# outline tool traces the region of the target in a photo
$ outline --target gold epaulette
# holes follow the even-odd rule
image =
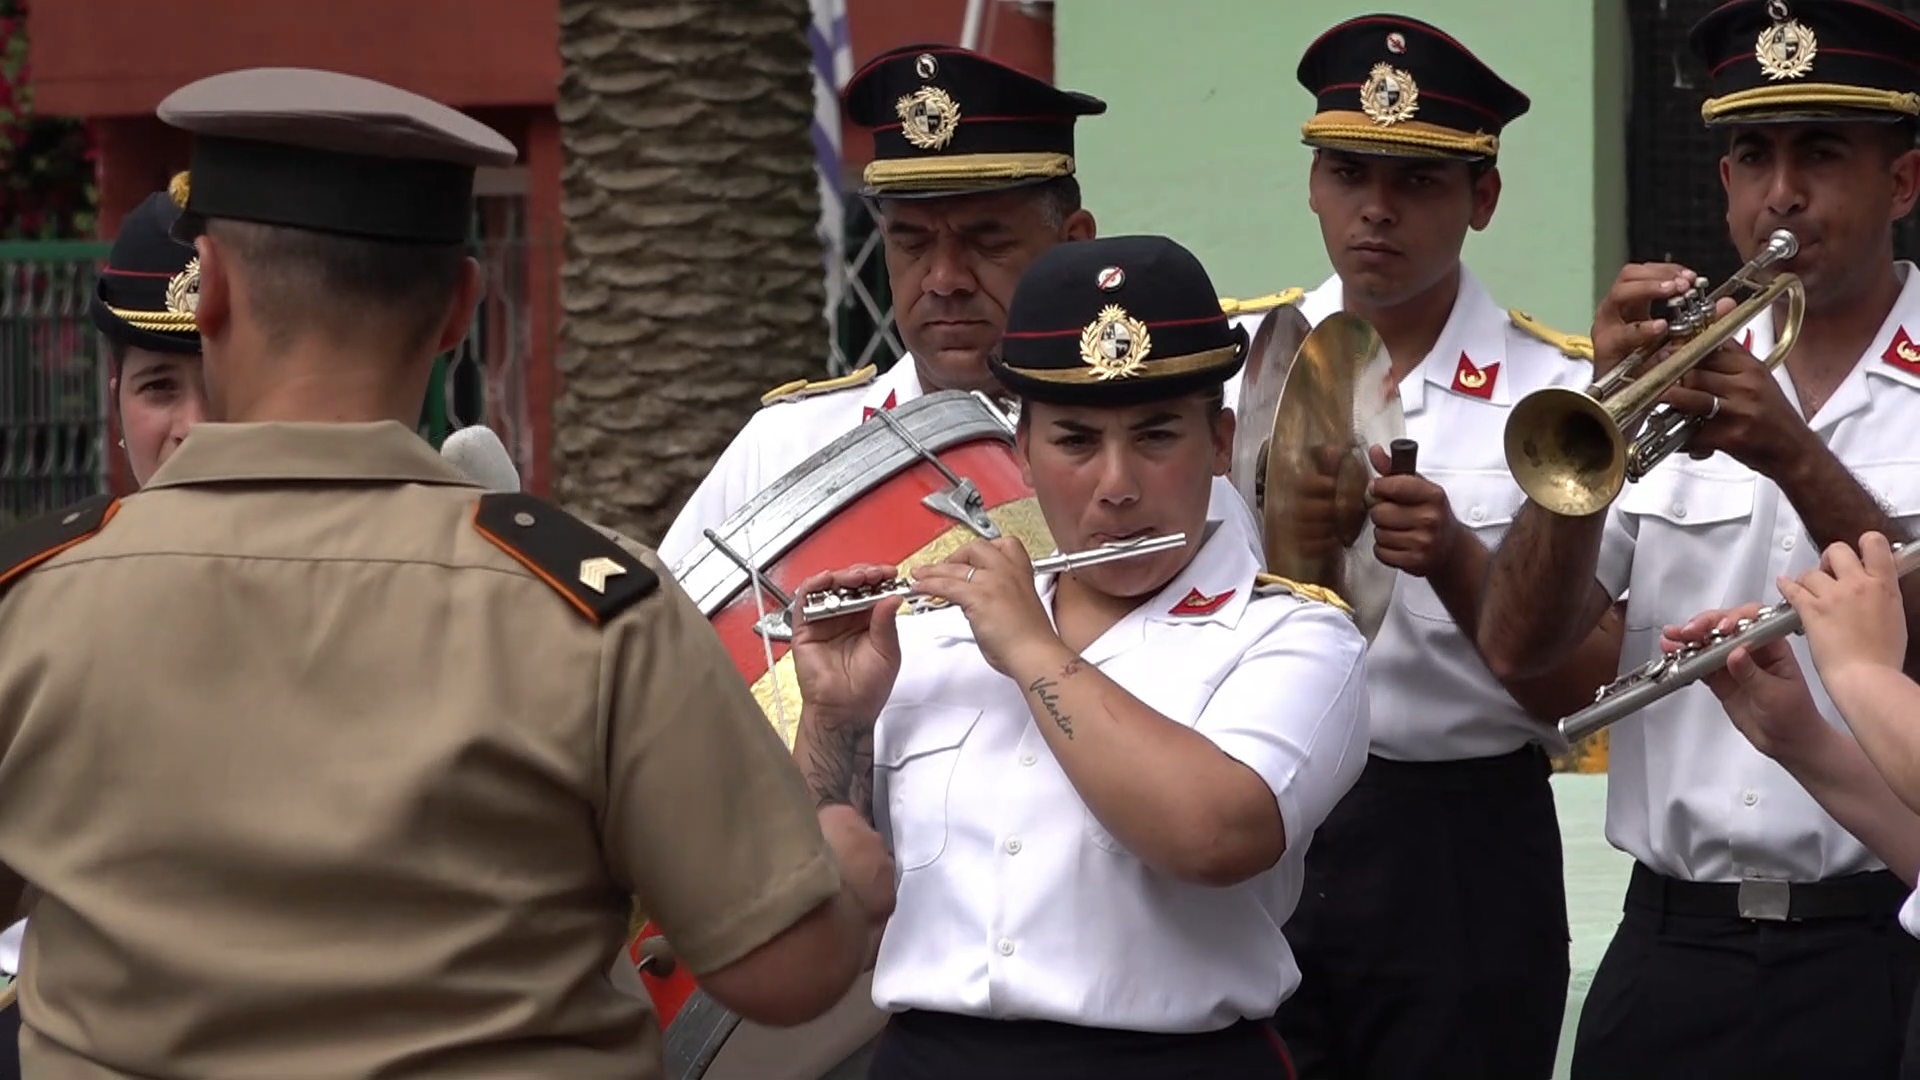
[[[1304,297],[1304,290],[1298,287],[1292,287],[1280,292],[1247,299],[1238,299],[1226,297],[1218,298],[1223,312],[1229,316],[1263,313],[1274,308],[1297,304]]]
[[[872,382],[877,378],[878,370],[876,365],[867,365],[844,376],[818,381],[799,379],[776,387],[761,395],[762,406],[782,401],[794,401]]]
[[[1595,353],[1592,340],[1588,336],[1566,334],[1545,325],[1519,309],[1508,309],[1509,318],[1515,326],[1530,336],[1552,346],[1565,355],[1571,358],[1593,361]]]
[[[1323,603],[1334,607],[1349,616],[1353,615],[1353,608],[1334,591],[1326,587],[1298,581],[1269,573],[1261,572],[1256,575],[1254,596],[1292,595],[1302,599]]]

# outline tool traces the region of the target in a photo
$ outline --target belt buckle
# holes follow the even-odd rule
[[[1772,879],[1746,878],[1739,881],[1737,896],[1738,915],[1743,919],[1761,921],[1786,921],[1790,920],[1791,888],[1789,881]]]

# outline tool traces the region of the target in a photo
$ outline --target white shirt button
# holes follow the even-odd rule
[[[1754,806],[1758,801],[1758,794],[1752,791],[1748,791],[1743,794],[1742,799],[1743,803],[1748,806]]]
[[[1005,844],[1005,850],[1010,854],[1017,854],[1021,851],[1023,846],[1021,841],[1017,838],[1009,838]]]
[[[1781,544],[1783,550],[1792,551],[1796,544],[1796,539],[1792,536],[1788,536],[1782,539]]]
[[[998,943],[998,951],[1003,956],[1010,956],[1014,953],[1015,949],[1014,943],[1009,939],[1003,938]]]
[[[1470,509],[1469,514],[1470,520],[1477,523],[1485,520],[1487,514],[1483,506],[1475,506]]]
[[[1037,755],[1030,753],[1023,753],[1019,759],[1021,766],[1031,766],[1035,764],[1037,760]]]
[[[1683,520],[1686,516],[1686,509],[1684,504],[1676,502],[1672,507],[1672,513],[1675,518]]]

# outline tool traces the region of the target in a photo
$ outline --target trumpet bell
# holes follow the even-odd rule
[[[1252,488],[1249,504],[1262,531],[1261,544],[1268,572],[1330,589],[1351,605],[1358,628],[1370,642],[1385,619],[1397,574],[1377,559],[1366,491],[1374,472],[1368,454],[1371,445],[1386,445],[1405,434],[1404,416],[1396,389],[1391,385],[1388,356],[1377,334],[1366,321],[1346,313],[1335,313],[1310,330],[1285,368],[1267,365],[1242,390],[1242,401],[1274,400],[1271,412],[1244,416],[1236,436],[1235,459],[1257,461],[1257,472],[1233,478],[1243,494]]]
[[[1504,429],[1504,447],[1509,469],[1526,496],[1550,511],[1561,516],[1583,517],[1607,508],[1624,485],[1628,445],[1614,418],[1602,404],[1584,390],[1555,386],[1533,391],[1516,403]]]

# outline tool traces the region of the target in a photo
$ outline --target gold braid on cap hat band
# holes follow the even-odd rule
[[[1241,347],[1233,345],[1187,355],[1141,361],[1138,374],[1130,378],[1103,377],[1096,369],[1088,366],[1065,368],[1026,368],[1006,365],[1006,370],[1039,382],[1072,385],[1114,384],[1118,385],[1139,380],[1196,373],[1220,366],[1238,356]]]
[[[1331,111],[1317,115],[1302,127],[1302,138],[1310,143],[1326,142],[1336,148],[1344,146],[1362,150],[1372,148],[1492,157],[1497,157],[1499,142],[1497,136],[1481,133],[1470,134],[1433,124],[1414,121],[1405,121],[1383,126],[1361,112]]]
[[[1756,87],[1705,100],[1700,108],[1703,122],[1711,122],[1734,112],[1764,107],[1823,106],[1893,112],[1911,116],[1920,116],[1920,94],[1827,83],[1807,83],[1790,85]]]
[[[106,310],[135,328],[152,331],[186,333],[197,333],[197,324],[195,315],[191,313],[132,310],[107,306]]]
[[[910,160],[881,160],[870,163],[863,171],[863,180],[879,194],[935,189],[955,185],[1000,183],[1036,179],[1053,179],[1074,173],[1074,160],[1069,154],[1042,153],[980,154]]]

